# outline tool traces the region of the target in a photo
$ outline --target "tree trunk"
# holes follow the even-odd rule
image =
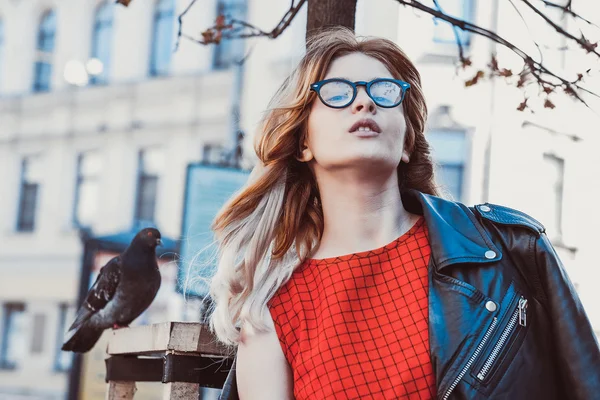
[[[307,39],[316,29],[333,26],[344,26],[354,31],[356,7],[357,0],[308,0],[308,11],[306,37]]]

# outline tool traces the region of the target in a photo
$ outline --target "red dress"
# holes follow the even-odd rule
[[[390,244],[375,250],[320,260],[307,260],[295,271],[290,279],[269,302],[269,307],[284,354],[293,372],[295,399],[433,399],[435,395],[435,382],[429,352],[428,321],[428,266],[430,250],[426,225],[422,217],[410,230]]]

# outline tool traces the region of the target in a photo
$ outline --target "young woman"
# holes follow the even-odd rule
[[[350,31],[336,28],[312,37],[303,60],[274,97],[257,139],[256,151],[260,161],[245,188],[223,207],[214,224],[220,247],[218,268],[210,289],[216,305],[210,321],[220,341],[237,346],[237,370],[233,368],[221,398],[260,399],[493,399],[591,399],[600,396],[600,353],[594,333],[575,292],[540,223],[523,213],[490,203],[472,208],[437,197],[429,148],[424,133],[427,110],[417,69],[395,43],[381,38],[356,38]]]

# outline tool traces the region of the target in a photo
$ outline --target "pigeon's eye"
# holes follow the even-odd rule
[[[148,235],[150,237],[153,235],[152,232],[148,232],[147,236]]]

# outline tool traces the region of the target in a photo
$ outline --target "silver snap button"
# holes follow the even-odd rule
[[[495,302],[491,301],[487,301],[485,306],[486,308],[489,312],[493,312],[497,310],[497,306]]]
[[[488,259],[494,259],[496,257],[496,253],[494,251],[490,250],[488,250],[487,252],[486,250],[485,257]]]
[[[492,209],[488,206],[484,205],[480,207],[480,210],[484,212],[490,212],[491,210]]]

